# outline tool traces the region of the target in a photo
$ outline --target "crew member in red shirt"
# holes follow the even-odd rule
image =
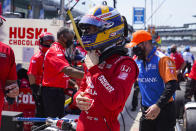
[[[194,95],[194,99],[196,102],[196,61],[195,61],[192,67],[191,71],[188,76],[188,77],[191,79],[187,81],[185,95],[185,103],[188,102],[190,102],[193,95]]]
[[[43,65],[44,57],[46,52],[49,48],[51,44],[55,41],[55,39],[52,33],[44,32],[39,37],[39,52],[38,52],[32,56],[29,67],[28,74],[30,85],[32,91],[33,97],[35,101],[36,108],[36,112],[35,116],[38,117],[42,117],[46,116],[44,114],[43,104],[40,92],[41,90],[40,86],[41,87],[43,75]]]
[[[81,84],[79,91],[75,94],[74,99],[77,105],[82,111],[79,118],[76,131],[120,131],[120,125],[117,118],[119,114],[122,110],[129,95],[133,84],[137,78],[138,74],[138,68],[135,62],[131,57],[127,56],[127,50],[123,46],[125,39],[124,26],[125,28],[124,20],[117,10],[111,7],[104,5],[100,6],[97,6],[91,10],[88,14],[83,17],[79,23],[79,27],[84,31],[83,34],[82,39],[84,46],[88,53],[87,53],[85,61],[86,66],[84,78]]]
[[[1,42],[0,43],[0,127],[1,125],[1,114],[3,107],[4,101],[4,97],[5,95],[7,99],[14,98],[19,95],[19,89],[17,83],[17,79],[16,66],[14,53],[12,49],[7,45]],[[3,20],[4,22],[5,20],[1,15],[0,17],[0,26],[4,25],[3,24]]]
[[[48,50],[45,56],[44,61],[44,72],[42,84],[43,88],[42,92],[42,96],[44,105],[44,110],[46,117],[51,117],[55,118],[58,117],[60,118],[64,116],[64,106],[65,98],[64,91],[68,86],[68,81],[70,77],[78,79],[82,79],[84,74],[83,71],[78,70],[70,66],[71,61],[67,61],[71,59],[67,57],[71,56],[67,53],[67,49],[73,44],[74,34],[74,32],[64,27],[61,27],[57,33],[57,42],[54,42]]]
[[[180,53],[177,52],[177,46],[176,45],[172,45],[171,47],[171,51],[170,58],[174,60],[176,66],[176,70],[178,81],[178,82],[183,81],[183,76],[182,72],[186,65],[186,63]]]

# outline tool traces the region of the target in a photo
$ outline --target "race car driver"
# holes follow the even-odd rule
[[[84,78],[80,87],[80,90],[75,94],[74,99],[77,105],[82,111],[79,118],[77,126],[77,131],[118,131],[120,130],[120,125],[117,119],[118,115],[122,111],[126,101],[130,93],[133,84],[137,78],[138,74],[138,68],[136,64],[133,59],[126,55],[128,50],[123,47],[123,42],[125,41],[124,34],[124,27],[125,29],[124,21],[122,17],[117,10],[113,8],[105,5],[94,7],[91,11],[82,18],[79,23],[79,27],[83,30],[82,40],[87,51],[88,52],[85,61],[86,66]]]

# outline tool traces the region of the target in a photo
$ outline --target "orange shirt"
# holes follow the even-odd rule
[[[174,61],[169,58],[170,57],[164,56],[166,57],[162,57],[159,62],[159,69],[160,75],[165,83],[166,83],[171,80],[177,80],[176,71],[176,69]]]

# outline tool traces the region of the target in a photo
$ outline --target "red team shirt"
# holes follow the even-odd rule
[[[180,55],[182,54],[180,54],[176,52],[177,53],[171,53],[170,58],[174,60],[176,66],[176,70],[178,70],[184,62],[184,60],[182,56]]]
[[[77,126],[77,131],[104,131],[108,130],[115,131],[120,131],[120,125],[117,119],[119,114],[122,110],[129,95],[133,84],[137,78],[138,74],[138,69],[136,64],[131,58],[127,56],[123,56],[113,55],[108,59],[97,66],[98,65],[92,66],[89,70],[85,70],[85,74],[79,90],[74,97],[74,101],[77,96],[81,91],[86,93],[86,97],[91,98],[91,108],[87,111],[82,111],[79,118]]]
[[[44,63],[44,69],[42,85],[48,87],[66,88],[67,88],[68,84],[69,77],[62,72],[61,72],[63,68],[70,66],[68,62],[65,57],[65,48],[59,43],[58,42],[54,42],[51,46],[46,53]]]
[[[190,73],[189,74],[189,78],[196,80],[196,60],[193,65]]]
[[[2,111],[4,100],[4,90],[6,82],[6,80],[17,80],[16,67],[15,58],[13,50],[7,45],[2,43],[1,41],[0,43],[0,112]],[[1,122],[1,112],[0,114],[0,124]]]
[[[29,67],[28,74],[30,74],[34,75],[36,80],[36,84],[39,85],[42,83],[43,73],[43,68],[44,54],[40,51],[34,55],[31,59]]]

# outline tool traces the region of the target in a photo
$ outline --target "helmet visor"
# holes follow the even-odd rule
[[[52,42],[50,43],[40,43],[41,46],[48,48],[51,46]]]
[[[88,25],[93,25],[98,27],[102,27],[101,28],[106,26],[104,25],[108,25],[108,22],[105,21],[98,17],[90,15],[85,15],[87,16],[82,17],[79,23],[79,27],[82,29],[85,29],[85,26]]]
[[[43,37],[43,42],[47,41],[51,41],[54,42],[55,41],[53,36],[49,35]]]

